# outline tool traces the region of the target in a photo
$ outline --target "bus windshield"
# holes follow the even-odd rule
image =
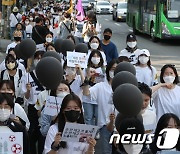
[[[167,17],[170,21],[175,22],[179,22],[180,20],[180,0],[167,0]]]

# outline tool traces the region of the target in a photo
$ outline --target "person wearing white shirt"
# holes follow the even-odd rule
[[[19,9],[16,7],[14,7],[12,13],[11,13],[9,18],[10,22],[10,30],[11,40],[13,40],[13,34],[16,28],[16,24],[20,22],[22,20],[22,16],[19,12],[18,14]]]
[[[143,83],[138,83],[138,87],[142,94],[143,99],[143,103],[141,113],[143,119],[143,123],[146,135],[147,134],[154,133],[156,126],[156,114],[155,112],[150,110],[148,107],[150,103],[152,94],[152,90],[151,89],[147,84]]]
[[[98,105],[98,125],[100,129],[100,139],[99,141],[102,148],[101,154],[110,154],[112,151],[112,147],[109,143],[110,138],[113,131],[113,129],[110,129],[108,124],[110,123],[109,115],[113,113],[114,115],[115,111],[115,108],[112,101],[112,93],[113,93],[111,85],[112,84],[112,80],[114,76],[114,71],[118,63],[118,60],[113,60],[107,65],[106,72],[106,78],[108,79],[103,82],[98,83],[92,87],[90,89],[88,85],[83,87],[83,93],[85,96],[89,96],[92,101],[96,101]]]
[[[13,35],[14,37],[14,42],[13,42],[7,46],[6,53],[7,54],[8,54],[8,50],[11,48],[15,48],[16,45],[21,42],[22,34],[22,32],[20,31],[14,31]]]
[[[28,38],[32,38],[32,29],[33,27],[30,23],[30,22],[29,18],[26,18],[25,23],[25,27],[26,37]]]
[[[88,51],[87,58],[88,60],[90,55],[92,51],[93,50],[97,50],[95,49],[100,50],[101,54],[103,58],[104,63],[103,64],[105,67],[107,65],[106,56],[104,52],[102,51],[101,46],[100,40],[97,36],[93,36],[89,39],[88,46],[89,50]]]
[[[178,74],[176,69],[174,65],[168,64],[167,64],[162,67],[160,77],[160,81],[161,83],[157,85],[152,87],[153,93],[154,91],[153,98],[153,102],[156,108],[157,120],[164,114],[167,113],[173,113],[180,117],[180,86],[177,85],[179,82]]]
[[[44,149],[44,154],[69,154],[94,154],[94,147],[96,144],[96,143],[95,139],[91,138],[87,138],[87,143],[77,142],[67,142],[61,141],[61,136],[63,132],[66,122],[75,123],[84,124],[84,119],[83,114],[82,105],[81,101],[77,95],[73,94],[68,94],[63,100],[62,102],[60,111],[57,117],[56,123],[50,127],[50,128],[46,137]]]
[[[157,77],[157,72],[155,68],[151,64],[150,56],[150,52],[146,49],[141,49],[143,50],[140,50],[138,57],[138,61],[135,67],[136,71],[136,77],[138,81],[139,82],[143,83],[143,82],[147,84],[147,85],[151,87],[152,86],[158,84]]]
[[[27,130],[29,129],[30,125],[29,119],[28,118],[23,108],[18,103],[14,103],[14,107],[12,111],[12,115],[13,114],[20,119],[21,123],[25,126],[26,126]],[[15,91],[14,86],[11,80],[2,80],[0,83],[0,93],[4,93],[11,94],[14,98]]]
[[[26,72],[26,70],[23,64],[19,62],[21,61],[17,60],[16,60],[18,64],[18,68],[22,70],[22,72]],[[5,61],[4,59],[0,65],[0,72],[6,69],[5,62]],[[16,57],[15,51],[14,53],[14,48],[10,48],[8,51],[8,54],[10,54],[14,56],[16,58],[14,59],[18,59]]]
[[[131,34],[128,34],[126,39],[127,47],[124,49],[119,53],[119,57],[124,56],[129,58],[130,63],[134,64],[134,66],[137,62],[137,59],[139,51],[140,51],[137,47],[137,41],[136,37],[133,33],[129,33]]]

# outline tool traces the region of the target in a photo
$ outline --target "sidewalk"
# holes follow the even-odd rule
[[[11,40],[4,39],[0,38],[0,52],[5,53],[6,52],[7,44],[8,46],[11,42]]]

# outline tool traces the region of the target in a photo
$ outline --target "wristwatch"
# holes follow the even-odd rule
[[[51,144],[51,149],[55,151],[58,151],[60,147],[60,145],[59,143],[57,147],[53,146],[54,142]]]

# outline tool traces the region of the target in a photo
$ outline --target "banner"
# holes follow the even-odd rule
[[[70,67],[75,67],[76,64],[78,64],[82,67],[80,68],[87,68],[87,54],[85,53],[73,52],[67,51],[67,66]]]
[[[77,13],[76,17],[78,21],[83,21],[83,20],[85,17],[83,8],[82,4],[82,0],[78,0],[78,2],[76,6]]]
[[[2,5],[10,6],[16,4],[16,0],[2,0]]]
[[[62,102],[62,98],[52,96],[48,96],[46,100],[46,102],[44,110],[44,114],[52,116],[56,116],[60,111],[61,106]]]
[[[21,132],[0,132],[0,154],[23,154],[23,133]]]
[[[84,124],[70,123],[66,122],[66,124],[64,128],[63,135],[62,133],[61,141],[72,142],[87,142],[87,138],[90,137],[94,138],[97,132],[98,128],[98,126],[88,125]]]
[[[67,11],[67,13],[71,13],[69,14],[73,13],[73,5],[72,0],[70,0],[70,7]]]

